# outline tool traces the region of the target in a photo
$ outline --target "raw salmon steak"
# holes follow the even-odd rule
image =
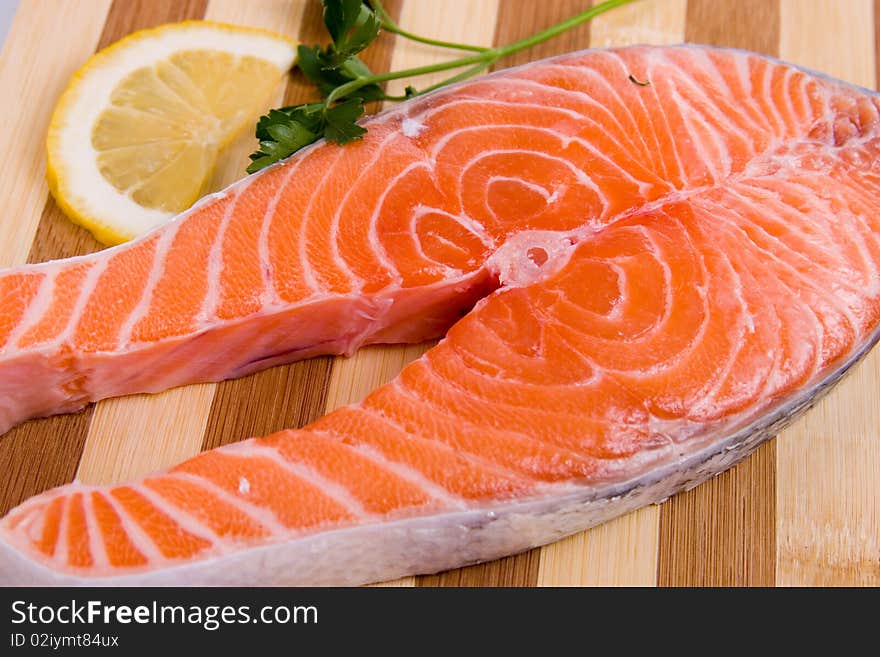
[[[534,63],[430,94],[368,120],[364,140],[342,147],[323,142],[233,186],[138,241],[89,256],[7,270],[0,277],[0,413],[4,429],[28,417],[73,410],[89,400],[233,376],[320,353],[349,353],[365,343],[417,341],[446,334],[440,343],[362,401],[307,426],[219,448],[137,481],[105,487],[71,483],[28,500],[0,521],[0,582],[23,584],[352,584],[435,571],[523,551],[665,497],[733,465],[829,388],[877,340],[880,310],[880,99],[870,92],[746,52],[687,46],[586,51]]]

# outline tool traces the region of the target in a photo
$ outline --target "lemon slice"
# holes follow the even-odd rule
[[[72,220],[90,230],[102,243],[114,244],[126,241],[160,224],[187,208],[203,194],[219,153],[268,103],[277,83],[296,60],[296,43],[288,37],[266,31],[202,21],[187,21],[136,32],[92,56],[73,77],[55,109],[48,132],[47,180],[57,203]]]

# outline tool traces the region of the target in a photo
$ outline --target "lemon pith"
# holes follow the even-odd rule
[[[60,208],[75,222],[90,230],[101,243],[116,244],[142,234],[190,206],[201,196],[213,170],[217,155],[267,103],[274,87],[296,60],[296,43],[290,38],[270,32],[203,21],[187,21],[136,32],[92,56],[75,74],[53,112],[47,139],[47,182]]]

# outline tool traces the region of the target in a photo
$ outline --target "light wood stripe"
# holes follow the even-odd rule
[[[776,582],[780,585],[880,585],[880,403],[880,353],[876,350],[841,385],[802,420],[779,436],[777,463],[777,553]],[[807,12],[798,0],[782,0],[781,8],[780,57],[869,88],[875,84],[877,74],[873,49],[875,43],[873,5],[870,0],[813,0]]]
[[[772,585],[775,580],[775,441],[761,447],[754,455],[736,467],[692,490],[673,497],[661,507],[658,584],[691,586]],[[779,4],[774,0],[748,0],[720,5],[712,0],[689,0],[687,8],[686,41],[760,51],[773,56],[778,54],[779,32]]]
[[[50,3],[37,0],[24,0],[20,5],[6,39],[0,64],[0,84],[6,99],[0,112],[0,141],[4,146],[4,154],[0,164],[0,197],[3,201],[2,228],[3,238],[0,242],[0,267],[26,262],[46,198],[44,148],[34,146],[43,144],[54,104],[76,69],[94,50],[110,7],[110,0],[97,0],[87,3]],[[33,47],[35,38],[49,47]]]
[[[585,585],[611,585],[650,586],[656,583],[658,555],[659,525],[659,508],[652,506],[612,521],[601,526],[542,548],[538,583],[542,586]],[[589,44],[594,47],[606,47],[639,43],[676,43],[684,40],[686,6],[684,0],[669,0],[661,3],[639,3],[628,5],[601,16],[592,22]]]

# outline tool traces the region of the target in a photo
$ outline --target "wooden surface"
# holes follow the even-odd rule
[[[549,546],[492,563],[390,583],[399,586],[488,585],[880,585],[880,352],[875,352],[838,389],[802,420],[739,466],[692,491]],[[78,414],[28,422],[0,438],[0,513],[42,490],[79,478],[89,482],[110,482],[137,476],[226,442],[308,422],[335,407],[362,397],[431,345],[367,348],[350,359],[317,358],[238,380],[100,402]],[[173,20],[207,18],[286,31],[309,43],[325,42],[318,4],[310,0],[22,0],[0,58],[0,92],[13,102],[3,103],[0,133],[5,150],[0,166],[0,266],[69,256],[101,247],[87,233],[67,222],[48,195],[44,177],[43,139],[52,107],[72,72],[93,52],[133,30]],[[642,0],[503,64],[507,65],[587,46],[692,41],[752,49],[800,63],[871,88],[876,85],[879,9],[872,0]],[[508,42],[565,17],[588,4],[577,0],[388,0],[387,7],[409,29],[443,38],[485,44]],[[374,69],[411,66],[448,55],[444,52],[384,35],[364,55]],[[216,188],[240,176],[252,139],[244,134],[217,173]],[[310,99],[308,87],[294,76],[278,90],[276,101],[294,103]]]

